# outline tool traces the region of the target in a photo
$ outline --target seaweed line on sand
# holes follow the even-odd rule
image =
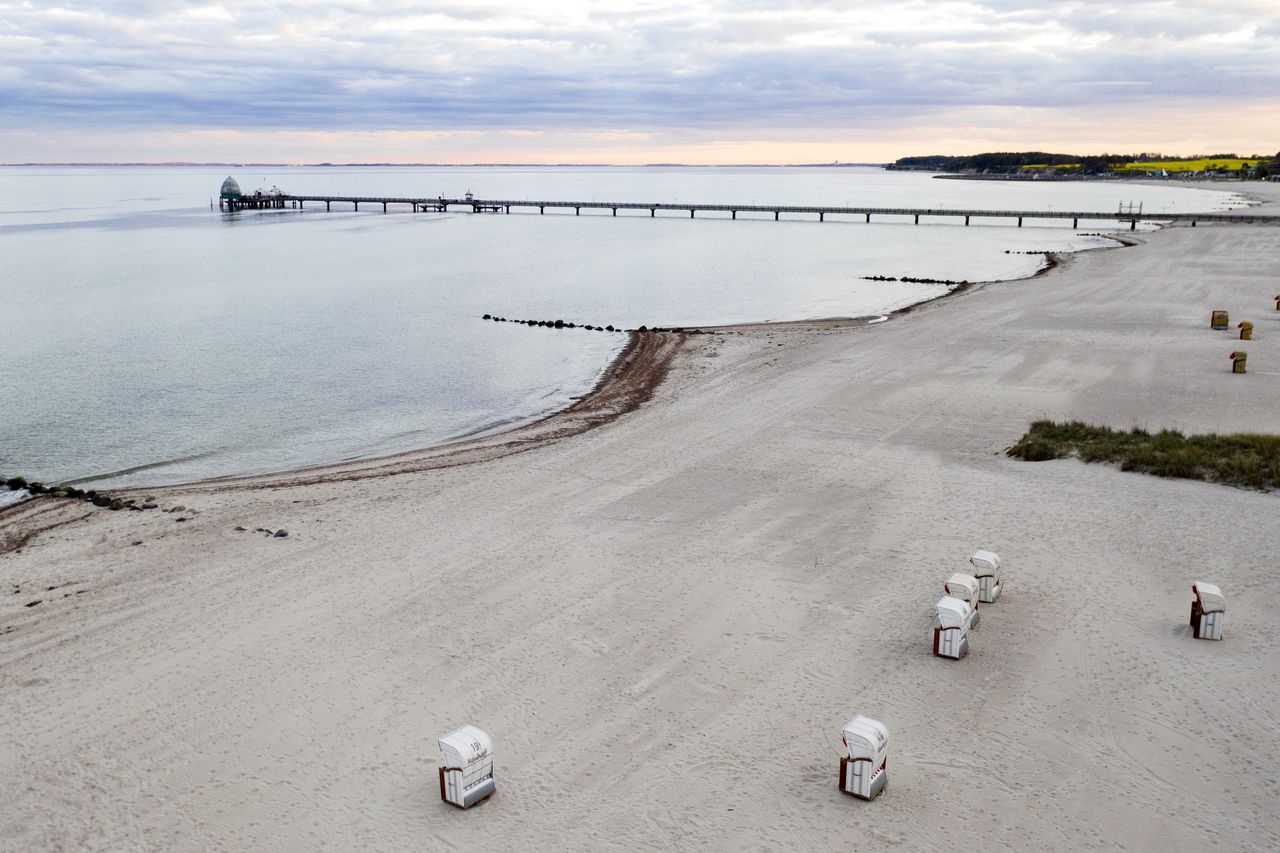
[[[493,432],[477,434],[426,448],[364,459],[335,462],[272,473],[209,479],[190,483],[144,487],[148,493],[180,492],[184,494],[284,488],[322,483],[338,483],[422,472],[485,462],[529,451],[610,423],[646,403],[670,373],[690,339],[688,333],[629,333],[628,343],[605,370],[591,391],[570,405],[534,421]],[[48,511],[80,505],[43,497],[0,508],[0,555],[40,533],[88,517]],[[882,318],[866,316],[778,322],[745,323],[720,326],[690,326],[685,329],[743,334],[788,330],[830,331],[855,329],[876,325]],[[1008,284],[1040,278],[1069,265],[1072,254],[1045,253],[1046,264],[1031,275],[1018,279],[969,282],[950,289],[946,294],[889,312],[888,318],[898,318],[926,308],[951,302],[954,298],[994,284]],[[1107,250],[1135,245],[1142,241],[1115,235],[1116,245],[1079,251]]]

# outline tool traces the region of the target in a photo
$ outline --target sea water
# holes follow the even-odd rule
[[[0,474],[99,486],[162,483],[266,471],[411,449],[545,415],[587,392],[627,340],[619,334],[485,322],[482,314],[630,328],[877,315],[946,293],[945,286],[867,280],[879,276],[978,281],[1030,275],[1045,261],[1038,253],[1104,246],[1099,223],[1042,221],[911,224],[911,220],[793,217],[666,214],[600,212],[496,215],[411,213],[407,206],[269,211],[219,212],[215,194],[229,171],[247,192],[274,186],[294,194],[484,197],[613,201],[1115,211],[1122,204],[1141,203],[1146,213],[1219,210],[1244,203],[1233,193],[1110,182],[968,182],[864,168],[273,168],[251,167],[12,167],[0,169],[0,311],[6,342],[0,377]]]

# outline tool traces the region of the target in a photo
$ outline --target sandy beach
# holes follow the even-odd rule
[[[653,336],[624,383],[604,383],[604,398],[522,433],[425,453],[257,479],[146,490],[174,512],[115,512],[45,497],[0,513],[0,848],[7,850],[848,850],[852,849],[1269,850],[1280,848],[1280,651],[1269,633],[1280,616],[1280,496],[1215,485],[1160,479],[1071,460],[1027,464],[1002,452],[1040,417],[1199,432],[1277,431],[1280,424],[1280,313],[1273,309],[1280,228],[1234,224],[1136,234],[1133,247],[1069,255],[1046,276],[979,286],[875,324],[817,322],[720,330],[720,334]],[[1003,556],[1006,595],[984,607],[968,659],[947,662],[929,654],[932,611],[944,581],[979,546]],[[497,794],[465,813],[439,801],[437,736],[470,721],[494,736]],[[836,790],[841,726],[857,712],[882,720],[892,733],[887,794],[868,804]],[[1228,600],[1224,642],[1192,640],[1186,620],[1196,579],[1220,584]],[[1252,343],[1208,328],[1213,308],[1256,323]],[[1249,374],[1231,375],[1228,353],[1248,349]]]

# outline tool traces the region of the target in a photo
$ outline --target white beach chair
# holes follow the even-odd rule
[[[1192,590],[1195,597],[1192,603],[1190,621],[1194,637],[1201,639],[1222,640],[1225,615],[1225,598],[1218,586],[1201,581],[1192,584]]]
[[[1003,587],[1003,581],[1000,569],[1000,557],[992,551],[980,549],[972,554],[969,560],[974,569],[973,574],[979,582],[979,600],[984,603],[993,603],[1000,597]]]
[[[972,630],[978,626],[980,619],[978,609],[980,590],[980,583],[974,576],[964,573],[953,573],[944,585],[944,592],[949,596],[965,601],[971,608],[969,628]]]
[[[489,797],[494,791],[493,756],[491,739],[487,733],[473,725],[463,725],[438,740],[443,759],[443,763],[439,770],[441,796],[444,801],[460,808],[465,809]]]
[[[862,715],[857,715],[844,726],[842,739],[848,754],[841,757],[839,790],[852,796],[870,800],[881,794],[887,785],[887,756],[889,737],[887,728],[883,723]]]
[[[937,656],[957,660],[967,655],[969,648],[968,633],[972,610],[966,602],[946,595],[935,604],[935,626],[933,632],[933,654]]]

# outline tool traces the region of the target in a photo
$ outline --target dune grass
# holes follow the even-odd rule
[[[1033,422],[1025,435],[1007,451],[1008,455],[1029,461],[1043,461],[1074,456],[1084,461],[1118,464],[1122,470],[1151,474],[1157,476],[1200,480],[1247,488],[1272,490],[1280,486],[1280,435],[1254,434],[1211,434],[1186,436],[1174,430],[1163,430],[1153,434],[1139,428],[1123,431],[1076,421],[1059,423],[1045,420]]]

